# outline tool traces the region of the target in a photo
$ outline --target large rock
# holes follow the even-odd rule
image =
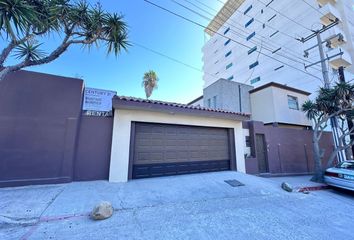
[[[103,220],[108,218],[112,216],[114,210],[110,202],[104,201],[95,206],[90,215],[92,219],[97,220]]]
[[[293,190],[292,186],[288,183],[287,182],[283,182],[281,185],[282,189],[286,190],[284,191],[292,192]]]

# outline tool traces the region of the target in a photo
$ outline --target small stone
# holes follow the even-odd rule
[[[94,207],[90,215],[93,220],[103,220],[108,218],[112,216],[113,214],[113,208],[111,203],[106,201],[103,201]]]
[[[292,186],[288,183],[284,182],[281,184],[282,189],[283,189],[288,192],[292,192],[293,190]]]
[[[310,194],[310,191],[306,190],[302,191],[303,194]]]

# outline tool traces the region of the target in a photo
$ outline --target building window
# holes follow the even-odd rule
[[[253,22],[254,22],[254,18],[250,19],[245,25],[245,29],[246,28]]]
[[[252,84],[256,84],[255,83],[260,81],[260,77],[258,77],[253,79],[249,82]]]
[[[298,98],[290,95],[288,95],[288,105],[290,109],[299,110]]]
[[[268,22],[269,22],[276,17],[276,14],[274,14],[269,20],[268,18]]]
[[[226,80],[233,80],[234,78],[233,74],[232,76],[231,76]]]
[[[249,50],[248,51],[248,55],[249,55],[257,50],[257,46],[254,47]]]
[[[214,96],[213,99],[213,108],[216,109],[217,103],[217,96]]]
[[[208,109],[209,108],[211,107],[211,99],[208,99],[207,102]]]
[[[252,9],[252,5],[251,5],[244,11],[244,15],[245,15]]]
[[[224,44],[224,46],[228,45],[231,41],[231,39],[228,39]]]
[[[285,66],[283,65],[280,66],[274,69],[274,71],[277,71],[283,68]]]
[[[230,31],[230,27],[229,27],[224,31],[224,35],[228,33]]]
[[[226,68],[227,69],[228,69],[233,66],[233,63],[231,63],[227,65]]]
[[[255,36],[255,32],[254,32],[250,34],[246,39],[248,41]]]
[[[282,48],[280,46],[279,48],[273,51],[272,54],[273,54],[281,50]]]
[[[276,31],[269,36],[272,37],[278,33],[279,31],[278,30]]]
[[[250,65],[249,64],[249,69],[251,69],[257,66],[259,63],[257,60],[256,62],[255,62]]]
[[[226,56],[224,57],[227,57],[231,55],[232,51],[230,51],[224,55]]]

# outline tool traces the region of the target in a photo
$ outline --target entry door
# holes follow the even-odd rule
[[[264,134],[256,134],[256,156],[258,161],[259,173],[268,173],[269,171],[267,157],[267,151]]]

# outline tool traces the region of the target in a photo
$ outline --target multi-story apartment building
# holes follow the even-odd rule
[[[320,60],[318,48],[316,47],[308,51],[308,54],[303,54],[305,50],[317,44],[317,38],[315,37],[304,43],[298,40],[312,34],[312,30],[316,30],[329,25],[338,19],[338,24],[321,34],[326,57],[338,55],[327,62],[330,80],[338,79],[337,70],[340,66],[345,67],[346,81],[354,79],[354,67],[352,63],[354,59],[354,0],[228,0],[205,30],[210,37],[203,48],[204,76],[204,88],[221,78],[251,85],[257,87],[270,82],[276,82],[311,92],[315,92],[319,86],[323,86],[321,64],[306,68],[304,66]],[[341,56],[337,54],[343,52]]]

